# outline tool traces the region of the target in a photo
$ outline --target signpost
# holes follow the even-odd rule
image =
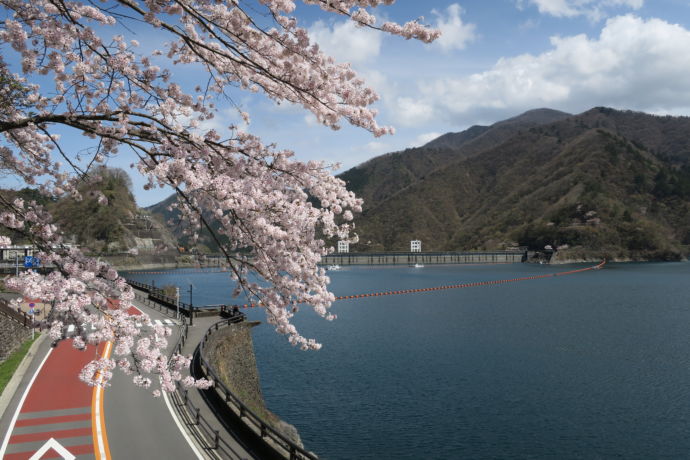
[[[35,314],[35,305],[33,302],[29,304],[29,313],[31,316],[31,324],[32,340],[34,340],[34,336],[35,332],[34,326],[35,320],[34,322]]]

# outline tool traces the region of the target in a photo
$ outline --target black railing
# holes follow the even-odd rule
[[[226,439],[229,435],[217,429],[203,416],[199,407],[197,407],[189,396],[189,389],[185,388],[178,380],[175,385],[174,397],[180,414],[185,423],[191,428],[195,436],[205,449],[211,449],[220,454],[225,454],[225,458],[240,458],[241,454],[234,449],[231,442]],[[189,326],[183,316],[180,328],[180,335],[177,342],[170,352],[170,358],[176,353],[181,354],[187,340]],[[245,315],[240,313],[225,320],[226,322],[231,323],[241,322],[245,320]],[[212,411],[215,409],[210,407]]]
[[[126,279],[127,283],[131,286],[146,293],[151,305],[155,305],[158,310],[162,311],[163,307],[169,310],[178,311],[178,306],[177,299],[166,294],[164,290],[151,285],[132,280]],[[221,314],[226,310],[233,308],[227,305],[214,305],[196,306],[180,301],[179,304],[179,312],[189,318]]]
[[[304,459],[317,460],[317,456],[298,445],[267,423],[247,406],[229,389],[222,382],[214,368],[206,359],[204,349],[208,338],[216,331],[221,328],[226,327],[238,321],[232,321],[233,316],[229,319],[212,324],[206,332],[198,347],[199,361],[201,366],[201,370],[205,377],[214,381],[214,389],[226,403],[229,409],[233,412],[260,438],[280,454],[292,460]],[[214,406],[211,410],[218,410]],[[243,318],[245,314],[239,313]]]
[[[214,381],[213,389],[227,405],[224,410],[214,404],[209,404],[209,408],[220,419],[224,418],[228,411],[239,417],[240,421],[269,447],[278,454],[291,460],[317,460],[318,456],[307,451],[267,423],[247,406],[229,389],[223,384],[214,368],[205,359],[204,348],[210,335],[221,328],[244,321],[246,317],[237,306],[221,305],[213,305],[202,307],[193,307],[180,302],[180,311],[188,315],[190,311],[196,315],[199,309],[210,309],[227,318],[211,325],[205,334],[197,348],[197,356],[203,377]],[[204,417],[188,396],[188,389],[177,381],[175,394],[178,406],[187,410],[180,412],[187,424],[197,428],[197,438],[205,448],[220,450],[237,455],[230,444],[224,438]],[[129,285],[148,294],[147,299],[160,307],[177,307],[175,299],[164,295],[161,290],[153,286],[127,279]],[[185,318],[181,317],[182,322],[179,339],[169,354],[181,353],[187,339],[189,326]],[[162,305],[162,300],[168,301]]]

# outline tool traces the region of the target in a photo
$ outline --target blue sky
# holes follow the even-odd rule
[[[301,6],[296,13],[304,13],[302,24],[309,28],[322,47],[338,58],[351,63],[381,95],[379,123],[396,126],[397,134],[376,139],[366,133],[350,128],[335,132],[314,124],[312,118],[297,111],[276,111],[258,101],[249,102],[253,113],[253,130],[287,148],[295,149],[300,158],[319,158],[342,163],[344,170],[377,155],[419,145],[445,132],[462,130],[474,124],[489,124],[537,107],[548,107],[576,114],[598,105],[657,113],[690,114],[690,1],[667,0],[511,0],[419,1],[399,0],[392,6],[376,11],[380,16],[399,21],[423,16],[428,24],[441,27],[445,35],[436,44],[426,45],[352,27],[339,18],[320,15],[315,8]]]
[[[457,132],[475,124],[490,124],[533,108],[546,107],[577,113],[599,105],[663,114],[690,115],[690,0],[398,0],[394,5],[372,10],[379,18],[401,22],[423,16],[427,24],[441,28],[444,34],[437,43],[425,45],[369,30],[355,28],[341,17],[323,13],[316,7],[300,4],[295,12],[301,26],[308,28],[321,47],[341,61],[348,61],[383,97],[377,104],[379,124],[396,126],[396,135],[377,138],[360,129],[345,127],[337,132],[317,124],[313,117],[298,107],[276,106],[264,97],[239,92],[234,98],[252,117],[248,130],[283,148],[294,150],[299,160],[318,159],[342,164],[341,172],[380,154],[420,145],[447,131]],[[166,198],[170,190],[143,191],[139,186],[142,182],[131,169],[138,205],[146,206]],[[235,111],[223,106],[212,126],[219,128],[238,121]],[[199,81],[193,70],[175,73],[186,82]],[[112,165],[128,168],[131,158],[112,159]],[[136,39],[150,46],[157,38],[139,35]]]

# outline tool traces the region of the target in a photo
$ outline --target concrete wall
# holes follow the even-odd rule
[[[519,263],[524,261],[525,253],[518,251],[495,251],[491,252],[442,252],[402,253],[354,253],[332,254],[323,258],[322,263],[329,265],[387,265],[391,264],[400,265],[429,264],[454,264],[507,263]]]
[[[14,320],[0,313],[0,362],[4,361],[14,351],[26,340],[30,337],[31,332],[21,324]]]

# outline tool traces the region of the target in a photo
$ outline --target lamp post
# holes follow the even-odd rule
[[[193,326],[193,286],[191,283],[189,287],[190,308],[190,326]]]
[[[180,314],[179,310],[180,304],[180,294],[179,287],[176,286],[175,291],[176,289],[176,319],[180,320]]]

